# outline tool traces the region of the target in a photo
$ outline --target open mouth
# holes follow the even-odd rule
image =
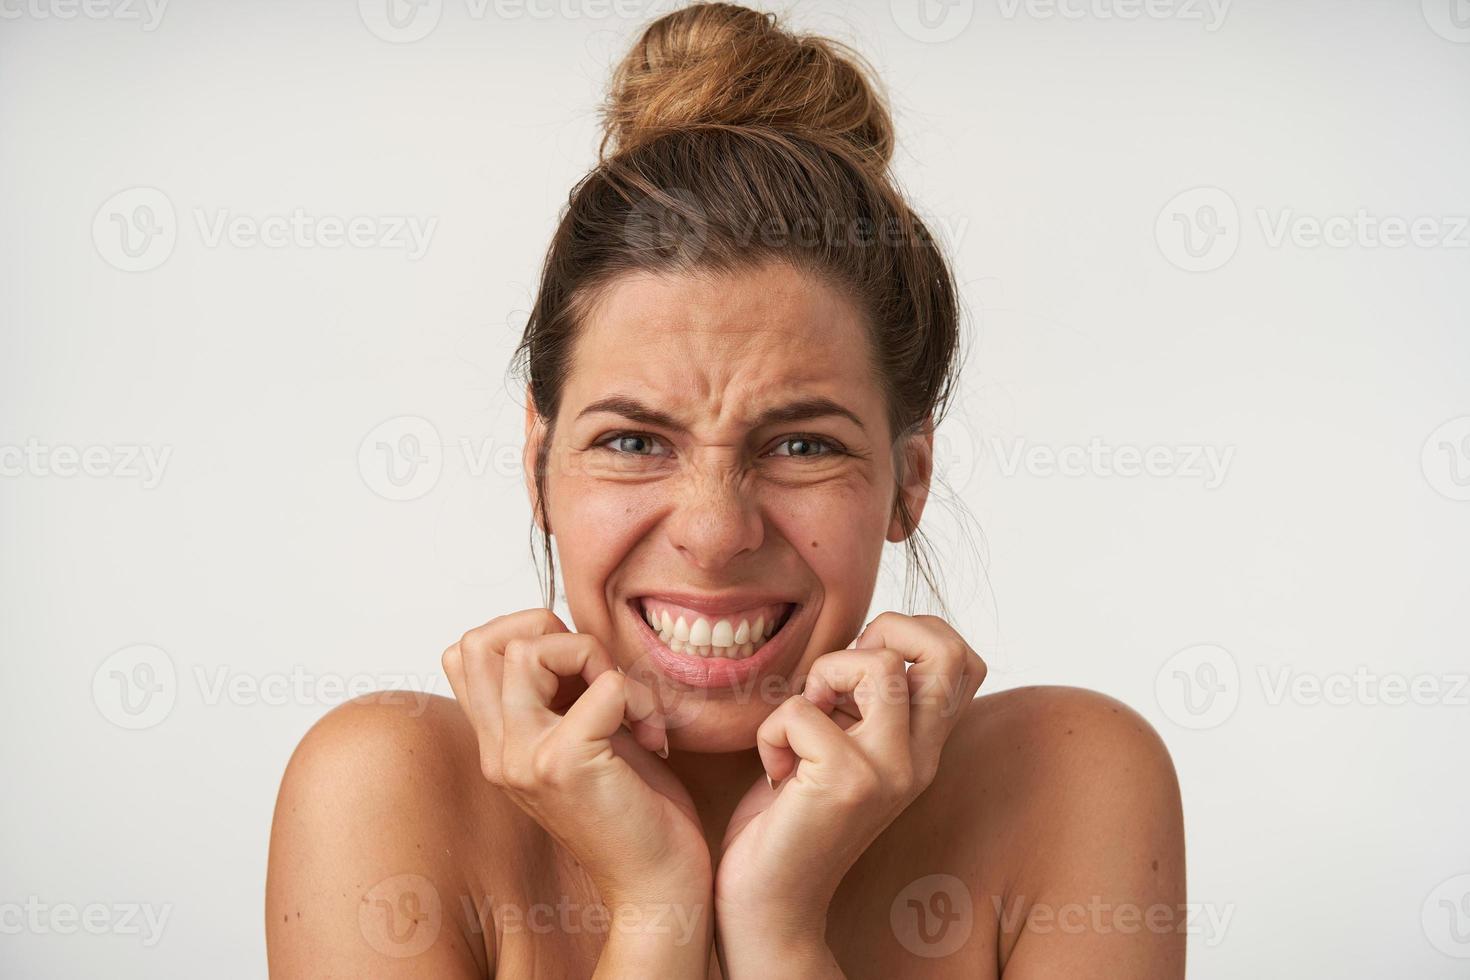
[[[799,604],[794,602],[767,603],[723,612],[704,611],[655,596],[643,596],[629,602],[662,645],[674,654],[707,660],[739,661],[751,658],[775,638],[790,620]]]

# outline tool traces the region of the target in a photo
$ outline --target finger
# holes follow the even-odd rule
[[[460,655],[461,689],[456,689],[456,696],[480,739],[482,754],[487,751],[498,753],[503,735],[503,722],[501,706],[501,693],[504,661],[499,652],[484,645],[482,636],[479,641],[468,637],[457,645]]]
[[[846,735],[827,714],[807,698],[798,695],[787,699],[760,724],[757,733],[757,749],[768,777],[774,785],[790,777],[802,762],[801,772],[818,788],[834,786],[838,781],[837,773],[845,767],[850,769],[864,760],[855,740]]]
[[[664,722],[651,689],[640,681],[612,669],[599,675],[555,727],[552,737],[567,744],[584,747],[601,745],[614,735],[626,720],[635,739],[642,747],[667,759],[667,739]]]
[[[550,610],[536,608],[495,618],[470,630],[455,644],[445,650],[441,662],[455,699],[460,702],[470,720],[500,717],[500,690],[501,660],[507,642],[518,636],[541,636],[551,632],[566,632],[566,624]]]
[[[861,722],[847,730],[850,736],[862,742],[869,753],[888,756],[900,752],[907,761],[910,736],[910,693],[905,672],[905,660],[899,653],[887,649],[836,651],[817,658],[809,671],[803,695],[828,713],[846,703],[855,707]]]
[[[517,736],[545,734],[560,720],[552,707],[553,698],[566,678],[578,678],[585,689],[571,708],[584,698],[592,683],[606,671],[617,672],[615,663],[600,641],[590,634],[567,633],[544,636],[530,640],[513,640],[506,648],[506,676],[501,696],[505,724],[516,728]],[[666,742],[662,715],[657,716],[651,690],[639,683],[633,690],[631,705],[626,699],[620,720],[626,720],[637,741],[651,751],[660,751]]]
[[[477,646],[492,650],[502,657],[506,646],[512,639],[532,639],[546,635],[571,633],[566,623],[552,611],[543,607],[535,607],[498,617],[465,635]],[[581,677],[564,677],[548,705],[554,713],[563,713],[587,687]]]
[[[448,646],[441,656],[441,665],[448,680],[455,699],[463,704],[467,697],[463,666],[463,658],[459,643]]]
[[[934,616],[909,617],[886,611],[874,619],[857,639],[856,649],[884,648],[895,650],[914,665],[906,674],[911,697],[910,728],[915,744],[936,753],[985,678],[986,664],[948,623]]]

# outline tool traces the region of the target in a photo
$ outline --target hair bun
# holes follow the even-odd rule
[[[872,70],[858,53],[840,42],[816,35],[795,35],[779,26],[775,15],[728,3],[697,3],[660,17],[646,28],[615,71],[602,115],[605,130],[600,152],[625,152],[668,131],[703,124],[758,127],[844,143],[870,169],[881,174],[891,161],[894,145],[893,124]]]

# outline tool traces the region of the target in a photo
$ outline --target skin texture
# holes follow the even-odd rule
[[[361,698],[331,712],[304,737],[284,775],[272,833],[266,923],[273,976],[1053,977],[1183,977],[1184,859],[1178,788],[1166,749],[1139,715],[1105,696],[1070,688],[1027,688],[976,698],[985,664],[942,619],[885,612],[865,624],[884,541],[902,541],[894,494],[904,493],[917,520],[928,492],[931,429],[894,445],[860,313],[838,293],[781,263],[723,276],[619,279],[591,308],[553,432],[528,410],[526,460],[550,437],[547,510],[573,623],[536,609],[505,614],[467,633],[443,655],[456,700],[401,694]],[[761,690],[688,692],[660,677],[645,655],[627,599],[666,588],[711,593],[738,588],[778,589],[800,598],[794,641]],[[755,426],[761,410],[813,395],[828,397],[854,413]],[[582,409],[615,394],[666,412],[674,426]]]

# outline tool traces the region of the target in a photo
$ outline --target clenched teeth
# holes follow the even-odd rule
[[[775,615],[769,621],[763,612],[752,621],[748,618],[720,618],[673,616],[666,610],[656,610],[645,605],[642,610],[645,620],[670,650],[692,656],[745,659],[762,647],[776,631],[777,623]]]

